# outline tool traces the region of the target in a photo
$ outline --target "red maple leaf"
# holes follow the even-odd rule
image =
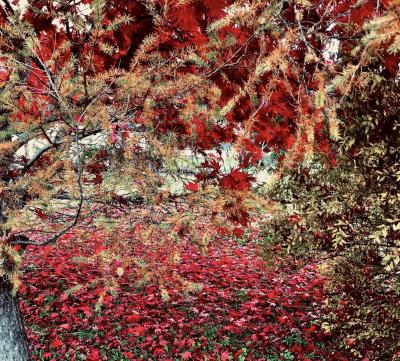
[[[96,349],[92,349],[89,355],[88,356],[87,360],[90,361],[98,361],[100,358],[99,351]]]
[[[225,351],[220,354],[220,359],[221,361],[225,361],[229,360],[230,356],[230,353],[227,351]]]
[[[185,184],[185,188],[191,191],[196,192],[199,190],[198,184],[193,182],[188,182],[190,183]]]
[[[38,217],[43,220],[48,220],[48,216],[41,210],[40,209],[36,209],[35,212]]]
[[[51,344],[52,347],[57,348],[61,347],[63,344],[63,342],[58,338],[54,340]]]
[[[238,169],[234,169],[232,172],[222,177],[221,181],[220,182],[221,187],[225,190],[237,190],[248,191],[250,188],[250,184],[253,179],[254,181],[254,178],[246,173]]]
[[[129,323],[133,323],[138,321],[140,317],[138,315],[134,314],[132,315],[131,315],[126,318]]]
[[[133,335],[134,334],[136,336],[143,336],[145,333],[145,328],[139,325],[134,329]]]

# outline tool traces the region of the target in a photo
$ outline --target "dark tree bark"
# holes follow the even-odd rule
[[[12,295],[11,290],[12,288],[10,282],[6,279],[0,276],[0,361],[30,361],[29,347],[23,324],[18,305],[18,299]]]

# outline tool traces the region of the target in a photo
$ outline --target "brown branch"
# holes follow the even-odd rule
[[[13,14],[14,14],[14,10],[8,0],[2,0],[5,5],[7,9],[7,10]]]
[[[45,136],[46,140],[52,145],[54,145],[54,143],[50,138],[45,130],[42,126],[41,124],[39,127],[39,128],[44,136]]]

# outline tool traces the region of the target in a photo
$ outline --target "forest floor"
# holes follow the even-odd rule
[[[107,263],[107,254],[100,244],[98,235],[94,234],[81,241],[72,234],[66,234],[57,244],[40,248],[30,247],[25,250],[23,284],[20,290],[21,306],[34,360],[107,360],[112,361],[135,360],[279,360],[343,360],[338,356],[327,356],[325,346],[326,337],[320,328],[320,318],[326,311],[324,307],[324,278],[318,274],[316,265],[310,264],[295,270],[289,266],[273,267],[262,260],[256,244],[252,241],[219,240],[212,243],[205,255],[196,247],[190,244],[181,252],[179,261],[167,271],[179,285],[169,283],[143,272],[143,265],[139,261],[127,268],[118,267],[118,262]],[[103,268],[98,266],[104,260]],[[103,273],[109,269],[109,276]]]

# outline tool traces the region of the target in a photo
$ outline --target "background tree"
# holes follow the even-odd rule
[[[337,74],[327,83],[326,96],[334,101],[326,106],[327,129],[333,141],[331,146],[335,153],[334,163],[322,154],[311,163],[284,173],[282,180],[270,194],[283,204],[283,212],[265,230],[268,243],[266,249],[274,249],[278,246],[307,257],[312,255],[324,260],[320,268],[332,278],[329,304],[334,306],[334,312],[328,314],[324,328],[334,336],[334,349],[346,349],[351,357],[392,360],[398,351],[399,315],[396,305],[399,301],[398,285],[399,257],[399,211],[397,205],[399,197],[398,183],[400,171],[399,156],[399,123],[398,54],[400,21],[397,2],[387,2],[381,7],[375,7],[376,15],[360,28],[355,18],[350,24],[337,24],[337,30],[346,40],[341,42],[338,58],[335,64]]]

